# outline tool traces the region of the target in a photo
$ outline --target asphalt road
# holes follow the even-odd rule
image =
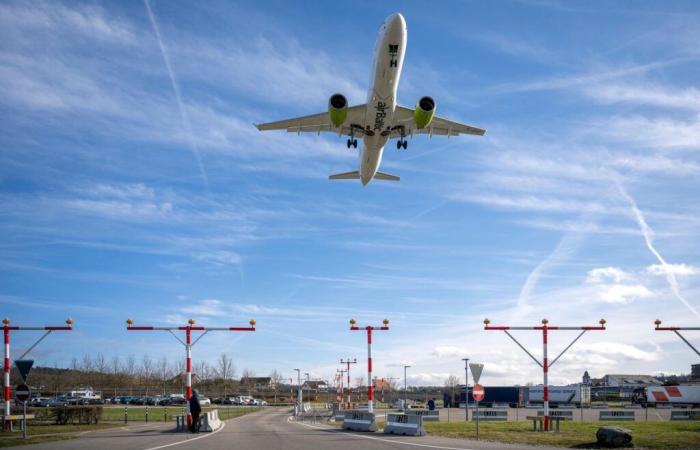
[[[71,449],[124,450],[195,449],[228,450],[235,448],[257,450],[307,450],[311,449],[328,450],[353,450],[364,449],[375,450],[422,449],[458,450],[527,449],[547,450],[547,447],[514,446],[495,443],[488,443],[436,437],[402,437],[377,433],[354,433],[346,432],[321,424],[306,424],[290,422],[287,409],[268,408],[263,411],[227,421],[222,429],[214,433],[203,433],[196,435],[172,432],[174,425],[168,424],[126,427],[87,433],[76,440],[53,442],[23,447],[28,449],[65,450]]]

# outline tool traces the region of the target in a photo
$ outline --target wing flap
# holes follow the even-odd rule
[[[332,132],[337,134],[350,135],[352,132],[351,124],[363,124],[366,110],[366,104],[353,106],[348,109],[348,114],[344,124],[339,127],[334,127],[330,121],[329,114],[326,112],[261,124],[254,124],[259,131],[282,130],[298,133],[307,132],[314,132],[318,133],[325,132]],[[356,136],[362,133],[356,130],[355,131]]]
[[[437,116],[435,116],[428,127],[417,129],[413,118],[414,110],[401,106],[396,107],[397,124],[403,126],[404,134],[406,136],[421,134],[449,136],[457,136],[464,134],[483,136],[487,130],[453,121]],[[401,129],[392,130],[391,138],[397,138],[401,136]]]

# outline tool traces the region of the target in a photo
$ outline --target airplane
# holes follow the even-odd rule
[[[381,26],[374,50],[375,57],[371,77],[371,86],[368,92],[367,103],[349,107],[346,97],[339,93],[333,94],[329,99],[327,112],[255,125],[259,131],[276,130],[299,133],[304,132],[330,132],[348,136],[347,148],[357,148],[358,144],[356,137],[361,136],[364,144],[359,153],[359,170],[329,176],[330,180],[359,179],[365,187],[372,179],[392,181],[399,181],[401,177],[378,171],[385,146],[390,139],[396,139],[397,150],[408,148],[406,137],[418,134],[453,136],[464,134],[483,136],[486,130],[436,116],[436,102],[429,96],[422,97],[413,109],[398,105],[396,101],[398,86],[404,61],[407,39],[407,29],[404,17],[399,12],[389,16]]]

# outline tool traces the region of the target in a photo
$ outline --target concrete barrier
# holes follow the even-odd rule
[[[549,413],[550,413],[550,417],[559,417],[568,420],[573,420],[573,411],[559,410],[550,410]],[[540,417],[544,416],[544,412],[545,411],[541,410],[537,412],[537,416],[541,416]]]
[[[656,409],[672,409],[673,407],[673,405],[668,403],[657,403],[656,405]]]
[[[223,424],[219,418],[218,409],[210,411],[200,416],[199,423],[200,427],[199,428],[200,431],[208,432],[212,432],[217,430],[223,426]]]
[[[413,436],[422,436],[426,434],[423,428],[423,422],[424,416],[413,414],[388,414],[384,430],[384,433],[391,434],[395,434]]]
[[[345,413],[344,411],[337,411],[334,415],[335,421],[338,422],[342,422],[344,421]]]
[[[628,411],[614,410],[612,411],[599,411],[599,421],[635,421],[635,411]]]
[[[508,409],[510,408],[510,404],[508,403],[494,403],[492,406],[493,409]]]
[[[569,403],[563,404],[559,403],[557,406],[558,409],[575,409],[578,407],[574,404]]]
[[[601,404],[591,404],[591,409],[606,409],[608,408],[608,404],[607,403],[603,403]]]
[[[418,415],[423,417],[423,422],[432,421],[440,421],[439,415],[439,411],[435,410],[431,411],[432,410],[420,409],[414,409],[412,410],[408,410],[406,414],[411,415]]]
[[[627,409],[641,409],[642,407],[642,405],[638,404],[627,404],[629,405],[624,405],[624,408]]]
[[[355,410],[346,410],[344,415],[343,424],[343,429],[357,431],[377,431],[377,427],[374,413],[370,413],[365,411]]]
[[[176,431],[186,431],[188,430],[186,416],[182,415],[177,415],[176,417],[175,415],[176,423]]]
[[[680,420],[700,420],[700,410],[675,410],[677,411],[671,411],[670,421]]]
[[[478,415],[479,421],[508,421],[508,411],[500,410],[479,410]],[[475,421],[477,417],[476,411],[474,411],[472,417],[472,421]]]

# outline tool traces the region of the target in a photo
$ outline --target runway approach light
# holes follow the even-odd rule
[[[657,318],[654,322],[654,324],[655,324],[657,328],[661,325],[662,322],[658,319]]]
[[[490,321],[487,317],[483,322],[485,326],[488,326],[490,323]]]
[[[356,321],[355,319],[351,319],[350,321],[350,325],[353,326],[355,326],[357,322]]]
[[[601,326],[605,326],[606,322],[606,320],[604,319],[600,319],[599,323]]]
[[[132,326],[134,322],[130,317],[126,322],[128,326]]]
[[[541,323],[546,326],[548,323],[549,322],[548,319],[543,319]]]
[[[2,319],[4,320],[2,321],[5,326],[6,324],[6,326],[10,324],[10,320],[8,318],[4,318],[6,319]]]
[[[188,322],[189,325],[192,326],[196,323],[195,322],[193,319],[189,319]]]
[[[390,322],[389,320],[385,318],[383,321],[383,325],[386,326],[388,326]]]
[[[249,322],[249,324],[253,327],[255,327],[256,323],[256,320],[252,319]]]

